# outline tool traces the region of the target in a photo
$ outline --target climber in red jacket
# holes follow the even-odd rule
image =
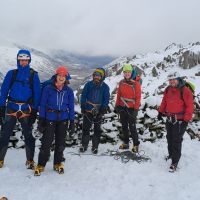
[[[120,81],[119,86],[117,92],[117,98],[115,108],[116,112],[120,114],[120,120],[122,124],[122,130],[124,137],[124,142],[120,145],[119,149],[129,149],[129,129],[133,140],[133,146],[132,151],[137,154],[139,146],[140,143],[138,139],[138,134],[136,128],[136,121],[137,115],[141,100],[141,86],[138,80],[132,80],[131,78],[132,70],[132,66],[129,64],[125,64],[123,67],[124,79]]]
[[[166,116],[167,117],[166,126],[167,134],[168,150],[169,156],[168,154],[167,159],[171,159],[172,161],[170,168],[171,171],[175,171],[177,167],[179,160],[181,156],[181,151],[182,143],[184,132],[185,132],[189,121],[192,120],[192,115],[194,111],[193,95],[190,89],[184,85],[184,81],[180,78],[180,76],[178,72],[172,72],[168,75],[169,85],[166,89],[165,89],[163,98],[159,109],[158,120],[162,120],[162,116]]]

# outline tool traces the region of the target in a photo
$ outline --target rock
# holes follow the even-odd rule
[[[153,77],[157,77],[158,75],[158,73],[156,67],[153,67],[152,72]]]
[[[180,56],[179,61],[179,66],[183,67],[185,69],[191,68],[199,64],[200,64],[200,53],[195,53],[191,51],[188,50],[186,51]]]
[[[195,76],[200,76],[200,71],[197,73],[195,73]]]

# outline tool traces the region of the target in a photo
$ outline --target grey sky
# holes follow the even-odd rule
[[[91,55],[103,55],[108,54],[117,56],[162,49],[173,42],[186,44],[192,42],[200,41],[200,28],[199,24],[200,14],[199,10],[200,4],[200,0],[0,0],[0,45],[4,38],[15,42],[43,50],[52,49],[64,49],[73,52]]]

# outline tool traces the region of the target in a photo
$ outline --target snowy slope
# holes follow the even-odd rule
[[[50,58],[46,55],[38,51],[31,51],[32,58],[31,67],[38,71],[40,77],[42,81],[45,80],[46,80],[54,73],[55,69],[59,64],[60,63]],[[0,69],[1,75],[1,77],[0,78],[2,83],[2,80],[5,75],[9,69],[13,69],[16,68],[16,63],[17,63],[16,59],[17,53],[20,48],[16,45],[12,44],[8,44],[10,45],[2,46],[1,44],[0,49],[0,65],[1,71]]]
[[[105,66],[106,70],[112,72],[113,69],[116,64],[118,68],[118,71],[127,61],[131,64],[140,68],[143,70],[142,78],[143,80],[142,89],[144,93],[148,91],[154,93],[158,86],[164,83],[168,83],[166,78],[168,73],[171,71],[179,71],[180,75],[183,76],[187,76],[189,81],[193,82],[197,86],[198,85],[200,80],[200,76],[195,76],[195,73],[200,72],[200,65],[196,65],[196,66],[190,69],[183,69],[183,68],[179,66],[179,59],[182,54],[187,51],[190,51],[194,53],[199,53],[200,51],[200,46],[199,44],[195,45],[188,45],[184,47],[182,45],[178,45],[172,44],[165,49],[158,52],[152,52],[145,54],[139,54],[132,57],[134,58],[128,57],[122,57],[117,59]],[[155,67],[158,73],[159,74],[155,77],[152,76],[152,69]],[[173,60],[174,58],[173,62],[166,62],[166,60],[165,60],[169,55]],[[196,94],[200,94],[200,88],[196,87]],[[158,63],[164,64],[164,67],[157,67]],[[122,77],[120,73],[119,77],[119,81]],[[115,77],[115,74],[111,72],[113,78],[114,75]],[[111,84],[112,88],[116,85]],[[109,80],[106,82],[109,83],[110,77]],[[114,78],[117,79],[117,77]]]

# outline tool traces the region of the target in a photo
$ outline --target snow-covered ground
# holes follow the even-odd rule
[[[176,199],[177,200],[184,200],[188,199],[195,200],[199,199],[200,193],[200,175],[199,171],[200,167],[200,141],[191,139],[186,133],[184,136],[183,149],[178,171],[174,173],[168,173],[170,162],[165,162],[164,157],[167,153],[166,139],[164,138],[154,143],[147,142],[141,143],[140,147],[153,161],[140,163],[130,161],[126,164],[109,156],[77,155],[71,155],[70,152],[78,153],[78,147],[70,148],[65,148],[65,174],[60,175],[53,171],[52,166],[52,156],[40,178],[33,176],[33,171],[25,169],[25,153],[23,149],[9,149],[6,156],[5,165],[0,171],[0,196],[6,196],[11,200],[31,200],[35,199],[40,200],[61,200],[65,199],[82,200],[109,200],[114,199],[119,200],[124,199],[129,200],[145,200],[143,199],[153,200],[157,199],[162,200]],[[101,144],[99,150],[99,155],[109,149],[117,150],[118,145]],[[36,149],[35,161],[37,159],[38,149]],[[86,152],[90,154],[90,149]]]

